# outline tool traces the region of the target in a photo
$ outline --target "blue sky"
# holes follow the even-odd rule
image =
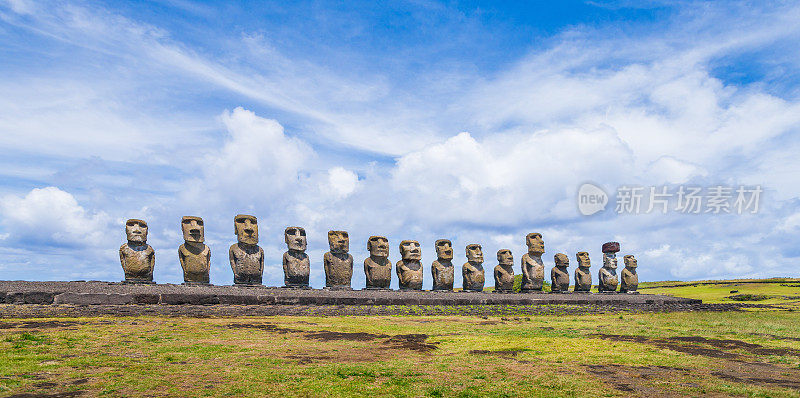
[[[437,238],[452,238],[463,263],[466,243],[482,243],[491,269],[498,248],[511,248],[517,261],[525,251],[524,235],[535,230],[544,234],[548,267],[554,254],[589,251],[598,268],[603,241],[620,240],[623,254],[637,255],[642,280],[800,275],[800,186],[797,182],[800,120],[799,6],[791,2],[544,2],[529,4],[518,2],[227,2],[41,2],[5,0],[0,1],[0,232],[0,279],[122,279],[116,251],[124,241],[124,219],[146,218],[157,259],[155,278],[161,282],[181,282],[176,250],[181,241],[179,223],[181,215],[202,215],[212,253],[212,282],[231,283],[226,249],[234,242],[232,216],[245,212],[259,216],[267,284],[280,285],[284,227],[297,224],[308,228],[313,285],[323,285],[322,255],[327,249],[326,230],[348,229],[356,267],[353,286],[362,286],[366,238],[375,234],[389,236],[393,261],[400,259],[396,246],[403,239],[421,240],[426,269],[435,258],[433,244]],[[758,214],[615,214],[613,193],[621,186],[762,186]],[[579,214],[575,193],[583,182],[594,182],[613,196],[607,210],[589,217]]]

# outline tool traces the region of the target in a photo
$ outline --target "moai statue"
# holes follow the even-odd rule
[[[618,285],[617,268],[617,262],[616,253],[620,250],[620,246],[618,242],[608,242],[602,245],[603,257],[603,266],[599,272],[598,291],[605,293],[615,293]]]
[[[529,233],[526,237],[526,243],[528,247],[528,252],[522,256],[521,264],[522,268],[522,276],[523,274],[521,289],[522,292],[541,292],[543,287],[544,279],[544,274],[545,268],[541,256],[545,252],[543,239],[539,232]]]
[[[389,254],[389,250],[388,239],[383,236],[371,236],[367,242],[367,246],[370,256],[364,260],[364,269],[366,276],[366,290],[382,290],[389,289],[391,281],[391,277],[392,265],[388,258]]]
[[[423,271],[421,263],[421,251],[419,242],[411,240],[405,240],[400,243],[399,248],[401,253],[402,259],[396,263],[396,272],[398,276],[400,290],[422,290],[423,278]]]
[[[485,277],[484,270],[482,265],[483,261],[483,257],[481,245],[477,244],[471,244],[466,246],[466,254],[468,261],[463,265],[462,270],[463,281],[462,284],[464,292],[482,292],[485,284]]]
[[[551,293],[569,293],[569,274],[567,269],[569,265],[569,260],[566,254],[559,253],[554,256],[555,265],[551,271]]]
[[[155,254],[154,250],[150,245],[146,243],[148,231],[148,227],[145,221],[137,219],[130,219],[126,221],[126,230],[127,242],[120,247],[119,252],[121,264],[125,275],[125,283],[132,283],[153,284],[153,271],[155,263]]]
[[[258,232],[257,217],[250,215],[245,215],[239,214],[234,219],[235,233],[237,237],[237,243],[230,246],[229,253],[230,264],[234,275],[234,284],[243,286],[254,285],[262,285],[262,279],[264,260],[264,253],[262,248],[258,244]]]
[[[637,261],[633,255],[625,255],[623,258],[625,267],[621,273],[620,293],[638,294],[638,276],[636,268],[638,267]]]
[[[433,280],[433,291],[452,291],[454,282],[454,267],[452,263],[453,255],[452,244],[450,240],[444,239],[438,239],[435,243],[437,258],[432,264],[431,269]]]
[[[204,244],[204,224],[201,217],[189,216],[184,216],[181,220],[181,226],[185,243],[180,245],[178,251],[179,261],[183,270],[184,280],[184,285],[205,285],[209,284],[209,278],[211,251],[209,247]]]
[[[310,262],[309,258],[305,251],[307,247],[307,240],[306,231],[301,227],[286,227],[284,235],[288,250],[284,253],[282,262],[284,273],[284,287],[305,289],[309,288]]]
[[[349,253],[349,234],[345,231],[328,231],[328,238],[330,250],[324,254],[324,269],[326,277],[326,288],[333,289],[342,289],[347,290],[351,289],[351,282],[353,270],[353,257]]]
[[[512,293],[513,291],[514,276],[513,263],[513,257],[512,252],[508,249],[502,249],[497,252],[498,265],[494,269],[495,292],[500,293]]]
[[[578,252],[576,255],[578,266],[574,272],[575,286],[574,291],[581,293],[589,293],[592,287],[592,279],[590,271],[590,258],[588,252]]]

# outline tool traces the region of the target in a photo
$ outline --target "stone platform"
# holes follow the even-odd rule
[[[444,306],[463,305],[551,305],[555,304],[607,306],[669,306],[693,304],[700,304],[701,300],[646,294],[580,294],[522,293],[508,294],[483,292],[473,293],[467,292],[334,290],[312,289],[298,290],[275,287],[205,286],[188,286],[168,284],[138,285],[96,281],[48,282],[13,281],[0,281],[0,303],[14,304],[113,305],[154,305],[350,305],[359,306],[382,305],[440,305]]]

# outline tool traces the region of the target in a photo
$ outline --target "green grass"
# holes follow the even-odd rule
[[[642,313],[510,317],[433,316],[327,317],[253,317],[210,319],[146,317],[59,319],[78,323],[64,327],[10,327],[11,323],[33,322],[47,319],[0,320],[0,396],[22,393],[84,392],[86,396],[156,396],[217,397],[306,396],[493,397],[569,397],[687,395],[774,397],[800,397],[800,311],[761,309],[755,311]],[[794,287],[771,283],[744,284],[732,280],[710,285],[642,284],[652,291],[728,302],[719,290],[739,290],[744,294],[784,295]]]
[[[682,282],[652,282],[640,284],[640,292],[650,294],[660,294],[699,299],[706,303],[723,303],[750,302],[758,304],[770,304],[789,309],[800,309],[800,279],[780,278],[774,278],[765,280],[755,280],[751,279],[716,281]]]

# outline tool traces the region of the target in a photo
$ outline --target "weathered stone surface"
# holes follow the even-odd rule
[[[306,231],[301,227],[286,227],[284,236],[288,251],[283,254],[284,286],[291,287],[305,288],[309,287],[310,267],[310,260],[305,251],[307,247],[307,240]]]
[[[337,289],[350,289],[353,269],[353,257],[349,253],[349,234],[345,231],[328,231],[328,238],[330,251],[325,253],[324,258],[324,267],[326,278],[326,287]]]
[[[126,221],[126,230],[127,242],[120,247],[119,252],[120,260],[125,276],[125,281],[129,283],[153,283],[153,271],[155,263],[155,253],[152,247],[146,243],[148,232],[148,227],[145,221],[137,219],[130,219]]]
[[[196,305],[205,305],[220,304],[219,298],[215,295],[211,294],[189,293],[163,293],[161,297],[160,303],[170,305],[183,305],[187,304]]]
[[[55,304],[86,305],[117,305],[134,304],[134,296],[129,294],[107,293],[75,293],[67,292],[56,295],[53,302]]]
[[[229,258],[234,277],[234,284],[241,285],[260,285],[262,280],[264,256],[263,249],[257,245],[258,241],[258,230],[257,217],[250,215],[239,214],[234,218],[235,232],[238,241],[229,248]]]
[[[498,265],[494,269],[495,292],[509,293],[513,291],[514,276],[513,263],[513,257],[512,252],[508,249],[502,249],[497,252]]]
[[[592,287],[592,280],[590,268],[590,258],[588,252],[578,252],[576,256],[578,267],[575,271],[574,275],[575,279],[575,286],[574,291],[588,293]]]
[[[598,291],[608,293],[616,292],[618,286],[617,265],[617,261],[616,254],[619,250],[619,244],[616,242],[609,242],[603,245],[603,267],[599,270]]]
[[[625,267],[621,273],[620,293],[638,293],[638,278],[637,269],[638,265],[637,261],[633,255],[625,255],[623,258]]]
[[[388,258],[389,254],[389,248],[388,239],[383,236],[371,236],[367,242],[367,246],[370,256],[364,260],[364,270],[366,277],[366,289],[389,289],[391,282],[391,277],[392,265]]]
[[[399,248],[402,259],[396,263],[396,271],[399,281],[399,286],[401,290],[421,290],[423,282],[423,271],[421,263],[421,251],[419,242],[412,240],[405,240],[400,243]]]
[[[454,267],[452,263],[453,256],[452,243],[450,240],[444,239],[438,239],[435,243],[437,258],[431,265],[431,270],[433,281],[433,291],[452,291],[454,283]]]
[[[551,292],[556,293],[565,293],[569,292],[569,284],[570,284],[568,268],[569,264],[569,260],[566,254],[559,253],[554,256],[555,265],[551,271]]]
[[[38,292],[35,291],[31,292],[24,292],[22,295],[22,303],[27,304],[52,304],[54,301],[55,294],[51,292]]]
[[[133,299],[135,304],[140,304],[144,305],[151,304],[158,304],[160,301],[160,294],[148,293],[140,293],[138,294],[133,294]]]
[[[533,232],[526,235],[526,244],[528,248],[528,252],[522,256],[521,262],[522,276],[521,292],[531,292],[542,291],[544,280],[545,267],[541,257],[545,251],[544,242],[541,234],[537,232]]]
[[[482,292],[485,284],[485,273],[482,264],[484,259],[483,257],[481,245],[477,244],[471,244],[466,246],[466,255],[468,260],[462,267],[462,286],[464,291],[478,292]]]
[[[183,216],[181,222],[181,226],[185,243],[180,245],[178,251],[179,261],[183,270],[184,278],[184,282],[192,284],[208,284],[210,281],[209,276],[211,252],[210,248],[204,244],[204,223],[202,218],[194,216]]]

